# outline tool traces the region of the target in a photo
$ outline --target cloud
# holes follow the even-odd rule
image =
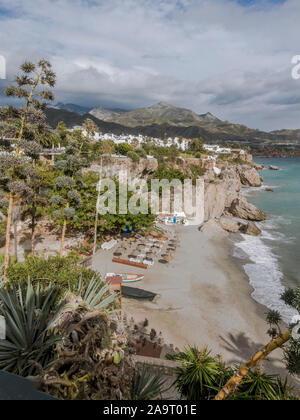
[[[0,54],[6,56],[8,65],[7,71],[10,79],[23,59],[45,57],[50,59],[58,76],[56,91],[57,100],[88,105],[120,106],[131,108],[151,105],[158,101],[165,101],[203,113],[207,111],[213,112],[221,118],[264,129],[293,128],[299,127],[296,109],[300,102],[300,96],[296,92],[300,83],[291,78],[291,57],[299,53],[298,38],[299,31],[297,18],[300,14],[300,2],[296,0],[277,1],[193,0],[83,0],[34,0],[20,1],[0,0]],[[5,99],[0,97],[1,104]]]

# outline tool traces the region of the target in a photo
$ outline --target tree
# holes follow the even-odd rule
[[[225,400],[230,394],[234,392],[241,383],[251,368],[255,367],[267,357],[270,353],[279,348],[283,348],[284,358],[288,372],[294,375],[300,375],[300,315],[295,316],[292,320],[287,331],[283,333],[280,327],[281,317],[279,313],[275,311],[270,311],[267,316],[267,321],[270,326],[268,333],[273,339],[262,349],[255,354],[251,359],[241,366],[236,374],[232,376],[225,385],[219,392],[215,399],[218,400]],[[282,300],[288,305],[300,312],[300,288],[294,289],[288,289],[282,296]]]
[[[60,251],[60,256],[63,256],[64,241],[68,222],[75,221],[76,219],[76,209],[80,208],[82,204],[81,196],[76,188],[78,184],[82,184],[82,168],[87,165],[87,160],[83,157],[80,149],[78,149],[76,141],[73,140],[67,148],[65,153],[60,160],[56,162],[55,167],[58,170],[59,174],[55,182],[54,193],[51,198],[52,208],[52,214],[58,222],[60,224],[62,224],[62,231]]]
[[[41,216],[45,214],[45,208],[49,203],[46,193],[47,189],[52,186],[53,188],[54,182],[55,174],[52,166],[44,163],[40,163],[39,165],[35,166],[35,169],[27,179],[27,184],[30,189],[30,194],[26,196],[23,200],[23,213],[26,217],[27,213],[31,219],[31,252],[34,256],[35,251],[35,247],[36,231],[37,223]]]
[[[113,142],[109,140],[105,140],[101,142],[100,149],[100,154],[103,155],[112,155],[115,151],[115,146]]]
[[[13,131],[16,138],[16,143],[13,154],[9,157],[11,165],[9,169],[10,182],[8,183],[9,195],[9,200],[7,220],[4,272],[4,277],[6,280],[6,273],[9,263],[10,236],[14,203],[18,196],[26,194],[28,188],[25,183],[19,180],[17,174],[17,170],[24,168],[24,161],[20,153],[21,149],[29,148],[29,154],[38,153],[39,144],[36,140],[41,140],[45,133],[45,128],[43,124],[45,117],[43,112],[47,100],[53,100],[54,96],[48,87],[54,87],[55,83],[55,75],[51,68],[51,64],[45,60],[41,60],[36,64],[29,62],[23,63],[21,67],[22,74],[16,77],[15,82],[16,85],[9,85],[6,89],[6,96],[13,97],[25,101],[25,105],[20,108],[6,107],[1,109],[1,117],[6,121]],[[5,164],[2,160],[2,169],[5,169]],[[32,137],[32,140],[28,140],[29,133]]]
[[[194,153],[204,153],[203,142],[204,141],[200,138],[194,138],[189,144],[189,150]]]
[[[79,207],[81,203],[80,196],[74,188],[75,186],[75,182],[73,178],[66,176],[61,176],[56,179],[56,188],[57,194],[51,197],[51,202],[54,209],[53,215],[59,223],[62,223],[62,230],[60,250],[59,256],[62,257],[63,253],[66,230],[68,222],[76,219],[76,207]]]
[[[57,124],[56,131],[58,135],[60,140],[60,144],[63,146],[66,146],[67,144],[67,135],[68,133],[67,128],[64,122],[62,121],[61,121]]]
[[[118,145],[116,147],[117,152],[121,155],[127,156],[128,153],[134,151],[134,148],[130,145],[129,144],[124,142],[125,143],[121,143]]]
[[[87,135],[88,138],[91,139],[95,136],[96,132],[99,131],[98,127],[93,120],[92,120],[88,118],[88,120],[87,118],[83,124],[83,129],[86,131]]]

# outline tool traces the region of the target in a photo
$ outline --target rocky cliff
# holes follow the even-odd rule
[[[248,165],[237,165],[226,162],[226,164],[222,163],[218,163],[218,167],[222,170],[218,177],[213,171],[208,171],[205,175],[205,221],[214,218],[220,218],[222,215],[227,214],[247,220],[262,220],[266,217],[259,209],[247,202],[246,198],[242,194],[242,187],[258,187],[262,185],[262,180],[253,162]]]
[[[137,163],[126,157],[113,157],[105,156],[102,160],[102,165],[100,161],[91,165],[86,171],[91,171],[101,173],[103,177],[107,177],[107,178],[124,180],[127,177],[132,179],[137,178],[143,177],[147,177],[157,170],[158,166],[157,160],[153,158],[146,159],[142,159]]]
[[[212,219],[218,219],[225,215],[251,221],[260,221],[266,218],[265,213],[250,204],[242,194],[243,187],[256,187],[261,186],[262,180],[253,162],[250,158],[248,164],[240,165],[227,161],[218,161],[216,165],[220,173],[216,174],[215,167],[212,161],[207,161],[199,159],[173,162],[173,167],[180,169],[190,175],[190,164],[199,166],[207,170],[203,177],[205,184],[205,221]],[[132,179],[141,177],[146,178],[155,172],[158,167],[158,163],[156,159],[141,159],[138,164],[127,158],[111,157],[105,157],[102,162],[102,176],[113,178],[119,178],[123,179],[127,176]],[[88,170],[100,172],[101,166],[100,162],[92,165]]]

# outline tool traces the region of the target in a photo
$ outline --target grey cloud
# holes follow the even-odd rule
[[[56,96],[59,101],[79,102],[83,105],[113,104],[128,108],[150,105],[155,102],[162,100],[193,109],[200,113],[210,111],[222,118],[266,129],[289,127],[294,128],[299,126],[296,110],[300,82],[291,79],[291,57],[300,53],[298,44],[300,7],[299,0],[287,0],[283,5],[262,9],[249,9],[227,0],[111,0],[107,2],[100,0],[32,0],[20,1],[0,0],[0,6],[12,11],[9,15],[1,18],[0,34],[1,40],[0,53],[7,57],[9,79],[16,72],[16,68],[24,58],[38,59],[45,56],[52,61],[58,76]],[[0,103],[5,102],[1,90],[0,82]]]

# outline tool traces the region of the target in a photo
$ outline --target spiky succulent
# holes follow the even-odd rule
[[[21,166],[24,162],[21,157],[18,157],[11,153],[6,152],[2,152],[1,154],[0,152],[0,168],[1,172],[8,170],[12,168]]]
[[[0,199],[0,208],[5,209],[7,209],[9,206],[9,200],[5,198],[1,198],[3,199]]]
[[[57,210],[53,211],[53,216],[55,219],[59,219],[61,217],[62,213],[60,210]]]
[[[77,204],[81,203],[81,198],[79,193],[75,190],[71,190],[68,192],[68,196],[69,200],[73,201]]]
[[[25,182],[20,181],[16,181],[14,182],[10,182],[8,185],[9,190],[15,194],[19,195],[20,196],[28,196],[31,194],[31,190],[27,185]]]
[[[75,209],[71,207],[70,207],[63,209],[63,216],[70,219],[74,219],[75,217]]]
[[[61,161],[57,161],[55,164],[55,168],[58,170],[64,170],[66,169],[68,165],[66,160],[59,160]]]
[[[66,204],[66,200],[61,196],[59,195],[55,195],[51,197],[51,203],[55,205],[64,205]]]
[[[66,189],[71,188],[75,185],[75,181],[70,177],[66,176],[61,176],[56,179],[56,185],[58,189]]]
[[[38,157],[42,150],[42,148],[37,142],[33,141],[22,141],[21,143],[21,147],[25,154],[35,159]]]

